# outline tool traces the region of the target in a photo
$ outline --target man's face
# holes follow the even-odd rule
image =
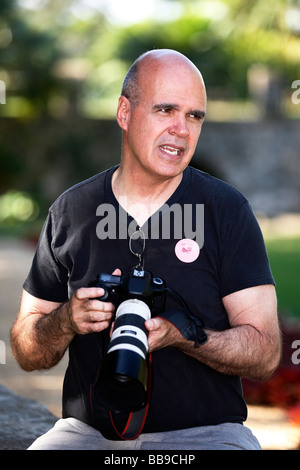
[[[150,174],[163,177],[173,177],[179,175],[189,163],[194,153],[197,142],[200,135],[206,107],[206,93],[200,75],[194,70],[184,64],[173,64],[169,67],[165,66],[159,67],[153,65],[142,70],[139,77],[140,91],[140,98],[139,103],[133,110],[127,98],[120,97],[119,108],[127,106],[126,119],[121,126],[125,132],[125,144],[123,148],[123,155],[127,164],[131,165],[133,170],[138,168]]]

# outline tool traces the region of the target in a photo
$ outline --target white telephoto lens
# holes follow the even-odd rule
[[[146,321],[147,320],[151,318],[151,312],[149,308],[146,303],[140,300],[136,299],[128,299],[120,304],[117,310],[116,314],[116,318],[124,314],[133,313],[131,314],[136,314],[143,317]]]

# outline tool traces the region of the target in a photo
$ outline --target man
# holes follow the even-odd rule
[[[155,50],[144,54],[135,62],[125,78],[117,112],[117,120],[123,134],[121,164],[66,191],[52,206],[42,232],[30,274],[26,280],[19,314],[11,332],[14,355],[24,370],[47,369],[57,364],[69,347],[70,360],[65,379],[63,397],[63,417],[52,430],[33,444],[32,449],[260,449],[259,444],[248,428],[242,425],[247,415],[239,377],[244,376],[259,380],[267,379],[277,367],[280,355],[280,340],[274,284],[260,230],[247,200],[237,191],[228,185],[188,166],[200,135],[206,108],[205,86],[200,72],[185,56],[173,50]],[[126,440],[126,417],[121,413],[114,415],[99,404],[93,395],[96,371],[106,353],[115,308],[112,302],[102,302],[103,288],[86,286],[99,272],[127,274],[136,264],[162,279],[183,298],[191,315],[189,325],[198,325],[201,319],[208,340],[200,345],[163,313],[145,321],[152,364],[151,396],[135,439]],[[180,207],[185,220],[192,209],[191,227],[171,216],[168,209]],[[142,250],[138,252],[132,245],[134,231],[145,234]],[[167,299],[165,311],[182,311],[182,306],[176,299]],[[115,211],[115,225],[106,217],[110,207]],[[156,226],[169,220],[168,235]],[[195,217],[200,206],[204,208],[204,219]],[[199,234],[204,229],[204,240]]]

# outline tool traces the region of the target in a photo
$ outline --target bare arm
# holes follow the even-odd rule
[[[160,318],[154,318],[147,321],[146,325],[150,332],[149,337],[150,350],[159,349],[166,346],[171,345],[220,372],[229,375],[235,375],[244,376],[259,380],[266,380],[277,367],[280,358],[281,348],[280,334],[277,317],[277,304],[275,290],[272,285],[254,287],[236,292],[223,298],[223,302],[228,315],[231,328],[223,331],[215,331],[207,330],[208,342],[198,348],[194,348],[193,343],[184,339],[174,326]]]
[[[42,300],[35,297],[24,291],[23,292],[19,314],[11,330],[11,342],[14,355],[22,368],[27,371],[49,369],[58,363],[63,356],[69,344],[76,334],[85,334],[101,331],[108,327],[115,309],[111,303],[103,302],[96,299],[104,294],[104,290],[100,288],[82,288],[77,290],[71,299],[64,304]]]

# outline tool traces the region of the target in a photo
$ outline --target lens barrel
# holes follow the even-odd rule
[[[121,303],[117,310],[113,332],[106,357],[103,360],[95,387],[95,392],[99,401],[104,406],[114,411],[125,412],[136,411],[144,406],[146,399],[148,376],[147,360],[148,344],[147,338],[148,334],[144,324],[147,319],[151,318],[151,313],[149,308],[145,302],[137,299],[130,299]]]

